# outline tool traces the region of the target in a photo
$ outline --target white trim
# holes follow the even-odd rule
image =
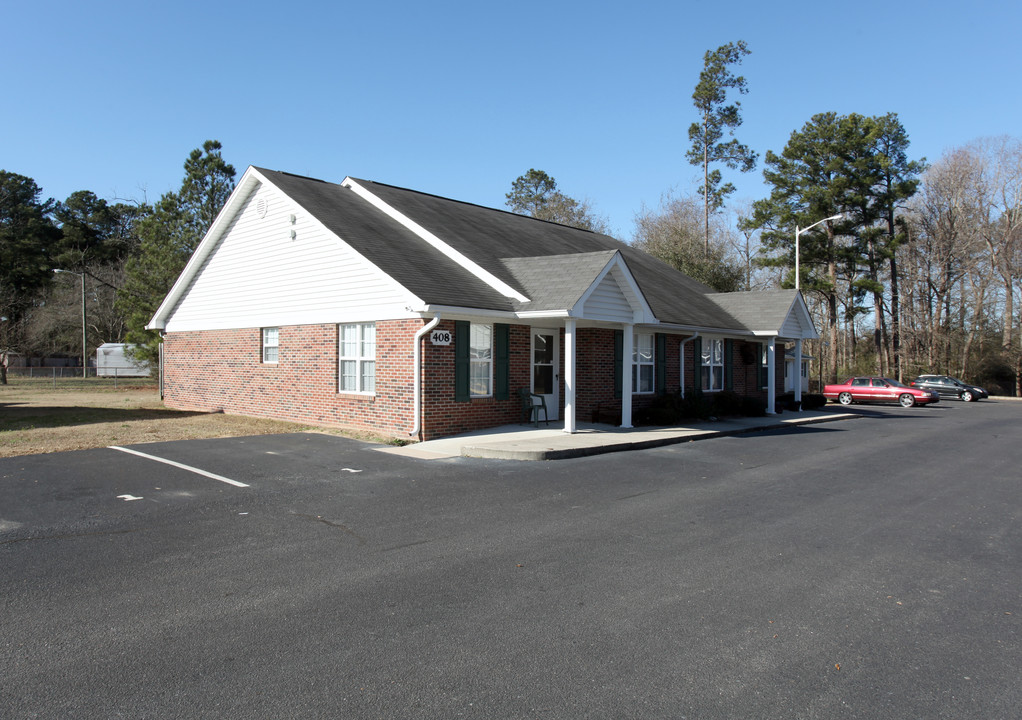
[[[720,335],[702,335],[701,349],[705,350],[707,347],[707,340],[711,343],[721,341],[721,361],[719,365],[712,363],[713,355],[713,349],[710,345],[709,355],[712,362],[707,367],[715,368],[720,367],[719,377],[720,383],[719,387],[702,388],[702,381],[703,377],[702,370],[703,365],[702,360],[702,351],[699,357],[695,359],[698,370],[697,376],[693,378],[695,388],[704,393],[712,393],[721,392],[726,389],[726,370],[728,359],[725,355],[727,348],[727,341],[732,338]],[[717,376],[711,373],[712,378]]]
[[[632,365],[634,325],[630,324],[623,325],[622,350],[622,422],[620,427],[624,429],[632,428]]]
[[[767,396],[767,403],[766,414],[771,415],[776,414],[776,366],[775,362],[776,348],[776,338],[770,338],[767,344],[767,361],[768,373]]]
[[[575,319],[566,319],[565,324],[565,342],[564,375],[565,389],[564,432],[571,434],[576,432],[576,342],[577,328]]]
[[[802,409],[800,405],[802,398],[802,367],[805,361],[801,360],[803,345],[803,340],[800,338],[795,340],[795,356],[792,370],[794,375],[793,379],[794,399],[800,410]]]
[[[348,176],[340,185],[349,188],[363,199],[414,233],[433,247],[504,296],[513,298],[520,302],[528,302],[529,299],[461,253],[391,206]]]

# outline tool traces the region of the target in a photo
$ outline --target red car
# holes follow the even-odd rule
[[[841,384],[826,385],[823,393],[826,398],[847,406],[855,402],[896,402],[905,407],[939,402],[939,396],[937,392],[907,386],[893,379],[880,377],[853,377]]]

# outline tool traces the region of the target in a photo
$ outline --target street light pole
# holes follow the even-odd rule
[[[82,344],[83,379],[87,379],[87,361],[88,357],[87,342],[86,300],[86,286],[85,279],[86,275],[84,272],[80,273],[61,269],[54,269],[53,273],[64,273],[78,275],[81,279],[81,303],[82,325]]]
[[[800,228],[796,224],[795,243],[795,289],[800,290],[800,248],[799,239],[801,234],[824,222],[832,220],[838,220],[843,218],[845,214],[841,213],[821,220],[805,228]]]

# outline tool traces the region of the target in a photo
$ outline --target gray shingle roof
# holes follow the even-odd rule
[[[536,311],[572,308],[589,288],[595,278],[616,255],[617,250],[603,250],[596,252],[536,257],[504,258],[502,264],[510,275],[523,290],[530,302],[516,304],[516,310]]]
[[[342,185],[271,170],[255,168],[354,249],[428,304],[492,310],[558,310],[572,307],[614,255],[619,251],[656,317],[663,323],[738,331],[779,330],[793,304],[796,290],[721,294],[647,254],[608,236],[515,214],[370,181],[354,181],[495,276],[531,299],[521,304],[501,294],[408,229]]]
[[[352,190],[341,185],[271,170],[255,168],[350,246],[426,303],[511,311],[512,302],[396,221],[357,196]]]
[[[471,204],[364,180],[355,180],[360,184],[496,276],[501,277],[525,294],[525,289],[512,279],[504,278],[503,259],[510,257],[533,257],[587,253],[609,250],[620,251],[654,313],[663,323],[741,329],[733,317],[705,296],[713,290],[645,253],[609,236]]]
[[[798,296],[799,291],[792,289],[770,289],[772,290],[711,294],[707,297],[730,314],[746,329],[754,331],[778,331],[785,322]]]

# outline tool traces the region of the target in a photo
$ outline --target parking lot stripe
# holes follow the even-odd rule
[[[131,454],[175,467],[235,486],[242,488],[249,487],[248,485],[222,476],[180,463],[119,446],[107,446],[111,449]]]

